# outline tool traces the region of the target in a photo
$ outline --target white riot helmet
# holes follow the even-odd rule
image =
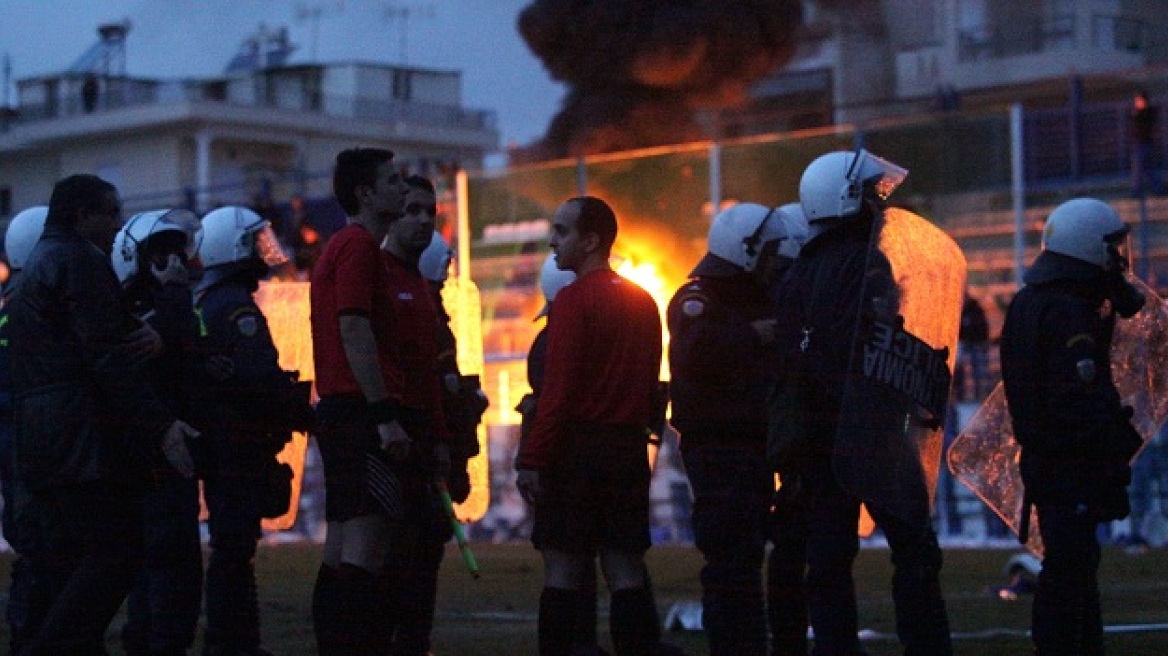
[[[34,206],[19,212],[9,223],[5,236],[4,247],[10,269],[14,271],[22,269],[27,261],[29,255],[42,234],[48,212],[48,206]]]
[[[781,242],[786,235],[776,209],[753,203],[740,203],[718,213],[712,222],[708,235],[708,252],[691,272],[690,276],[705,276],[724,277],[752,271],[757,267],[760,258],[768,244]]]
[[[203,235],[198,251],[203,266],[208,269],[255,258],[259,259],[269,266],[277,266],[288,262],[288,257],[281,247],[269,222],[250,209],[237,206],[225,206],[209,212],[202,220]]]
[[[809,240],[809,226],[800,202],[784,204],[778,208],[777,213],[785,235],[778,248],[778,255],[793,259],[797,257],[803,246]]]
[[[545,300],[544,306],[536,317],[536,319],[547,315],[550,309],[551,304],[562,289],[576,280],[576,274],[572,271],[559,269],[556,262],[554,253],[550,253],[542,266],[540,274],[540,287]]]
[[[1042,244],[1043,250],[1063,255],[1109,270],[1118,266],[1125,268],[1127,253],[1120,248],[1126,240],[1129,229],[1112,207],[1101,201],[1089,198],[1077,198],[1059,205],[1049,216],[1044,226]]]
[[[1129,318],[1137,313],[1147,301],[1144,293],[1127,279],[1126,272],[1130,265],[1128,243],[1129,228],[1120,218],[1117,212],[1104,202],[1088,198],[1069,200],[1056,208],[1047,219],[1043,233],[1043,249],[1023,277],[1026,284],[1039,284],[1061,280],[1089,282],[1102,281],[1105,285],[1113,308],[1120,317]]]
[[[419,258],[418,267],[422,277],[431,282],[440,283],[445,282],[448,277],[449,266],[453,256],[453,252],[445,240],[438,231],[434,231],[430,244],[422,253]]]
[[[805,169],[800,182],[799,196],[803,211],[809,224],[836,218],[848,218],[859,214],[864,207],[865,192],[869,191],[881,200],[886,200],[907,176],[907,170],[862,149],[857,152],[840,151],[828,153],[817,158]]]
[[[193,258],[198,250],[201,234],[201,226],[197,215],[186,209],[163,209],[136,214],[127,221],[115,236],[111,253],[111,263],[119,281],[123,283],[132,278],[142,269],[141,261],[148,242],[165,239],[164,233],[169,233],[180,243],[187,259]]]

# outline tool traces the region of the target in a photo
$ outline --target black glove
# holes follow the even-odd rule
[[[1119,316],[1126,319],[1130,318],[1140,311],[1146,302],[1144,294],[1127,280],[1122,270],[1117,268],[1108,272],[1106,279],[1113,307]]]
[[[1121,415],[1114,422],[1112,429],[1107,436],[1108,442],[1105,447],[1109,455],[1113,455],[1121,463],[1127,465],[1143,446],[1144,442],[1142,437],[1131,424],[1130,419],[1133,415],[1133,409],[1129,406],[1125,406]]]

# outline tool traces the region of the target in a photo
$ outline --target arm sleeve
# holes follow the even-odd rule
[[[554,443],[560,435],[568,419],[571,400],[571,384],[580,374],[587,336],[579,302],[574,294],[564,294],[569,290],[563,290],[548,319],[547,334],[547,347],[544,365],[544,377],[535,419],[531,431],[523,445],[517,458],[517,469],[540,469],[548,464],[548,457]]]
[[[141,372],[133,368],[125,346],[129,333],[141,324],[121,305],[116,279],[108,265],[103,267],[85,259],[77,266],[63,267],[73,333],[78,336],[102,403],[109,409],[108,416],[115,417],[123,429],[144,439],[160,444],[165,431],[174,418],[150,388]]]
[[[354,313],[369,316],[372,310],[372,301],[374,294],[373,285],[375,281],[380,279],[377,268],[383,266],[376,244],[371,239],[366,241],[349,238],[336,253],[336,284],[334,288],[337,314]]]

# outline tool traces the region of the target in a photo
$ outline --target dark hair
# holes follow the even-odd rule
[[[56,183],[53,189],[46,218],[45,225],[72,226],[76,224],[81,213],[99,212],[106,209],[105,204],[108,195],[117,193],[117,187],[97,176],[88,174],[76,174],[65,178]]]
[[[431,180],[423,176],[416,174],[408,176],[405,180],[406,184],[412,189],[419,189],[427,192],[431,194],[436,194],[435,187]]]
[[[577,222],[577,230],[580,235],[591,233],[597,234],[601,241],[601,248],[607,251],[614,244],[617,234],[617,221],[614,212],[606,202],[596,197],[590,196],[578,196],[570,199],[566,202],[577,204],[579,211]]]
[[[355,148],[345,150],[339,153],[336,158],[333,180],[333,189],[335,197],[347,215],[354,216],[360,211],[360,202],[356,194],[357,186],[376,187],[378,167],[393,160],[395,154],[388,149],[372,148]]]

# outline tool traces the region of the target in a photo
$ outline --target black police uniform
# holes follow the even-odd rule
[[[233,263],[208,270],[196,291],[196,308],[205,328],[204,344],[208,356],[226,356],[232,361],[233,375],[214,386],[217,411],[206,426],[202,440],[208,450],[203,490],[209,513],[210,553],[205,586],[207,654],[259,654],[260,633],[254,559],[265,508],[276,454],[289,439],[292,425],[309,423],[312,411],[305,401],[296,400],[288,373],[279,368],[278,354],[264,316],[251,296],[258,286],[262,262]]]
[[[773,551],[769,566],[768,587],[772,592],[782,585],[784,597],[763,593],[762,572],[766,543],[771,535],[768,516],[774,493],[774,474],[766,459],[767,398],[774,376],[773,350],[750,325],[755,321],[774,318],[774,311],[766,292],[748,272],[708,254],[694,272],[699,276],[680,288],[669,304],[667,319],[671,335],[670,350],[672,422],[681,434],[681,452],[694,496],[693,520],[696,543],[707,561],[700,574],[703,588],[703,621],[712,654],[767,654],[766,597],[772,597],[772,630],[776,632],[774,654],[805,653],[806,614],[802,602],[790,607],[783,604],[797,599],[802,586],[781,584],[784,567],[797,583],[803,579],[803,542]]]
[[[202,551],[199,527],[199,491],[197,478],[182,478],[167,467],[155,469],[155,485],[143,499],[145,547],[143,569],[127,600],[127,621],[120,634],[127,654],[185,654],[195,638],[202,594]],[[162,338],[163,350],[147,364],[146,375],[154,390],[175,415],[198,427],[207,409],[198,407],[202,388],[208,381],[204,373],[199,341],[199,328],[190,288],[184,284],[159,285],[139,277],[127,288],[124,299],[132,312],[156,330]]]
[[[14,442],[14,426],[10,352],[11,347],[8,336],[8,308],[7,297],[13,281],[4,287],[4,299],[0,301],[0,495],[4,501],[0,522],[5,540],[15,553],[10,572],[9,596],[5,608],[5,619],[9,626],[11,651],[17,654],[25,628],[33,582],[31,566],[26,555],[31,548],[33,532],[26,514],[19,511],[27,505],[28,495],[16,474]]]
[[[815,653],[865,654],[857,638],[858,617],[852,568],[859,546],[856,532],[862,500],[843,490],[831,466],[852,340],[862,298],[865,276],[872,273],[868,255],[873,220],[867,213],[817,235],[804,246],[776,293],[776,305],[782,309],[777,335],[782,360],[780,374],[800,376],[803,392],[797,417],[806,436],[806,456],[799,469],[801,496],[807,524],[807,593],[809,617],[815,633]],[[894,567],[893,590],[898,635],[908,654],[951,654],[948,619],[939,584],[942,554],[931,526],[913,526],[871,504],[867,507],[889,542]]]
[[[1101,557],[1096,531],[1098,523],[1128,516],[1127,484],[1131,481],[1128,463],[1141,444],[1112,380],[1109,355],[1116,318],[1109,292],[1099,268],[1045,251],[1027,275],[1027,284],[1012,301],[1002,330],[1001,367],[1005,390],[1017,440],[1022,447],[1020,467],[1025,489],[1026,505],[1035,507],[1046,553],[1033,605],[1032,634],[1038,654],[1103,654],[1103,639],[1097,572]]]

